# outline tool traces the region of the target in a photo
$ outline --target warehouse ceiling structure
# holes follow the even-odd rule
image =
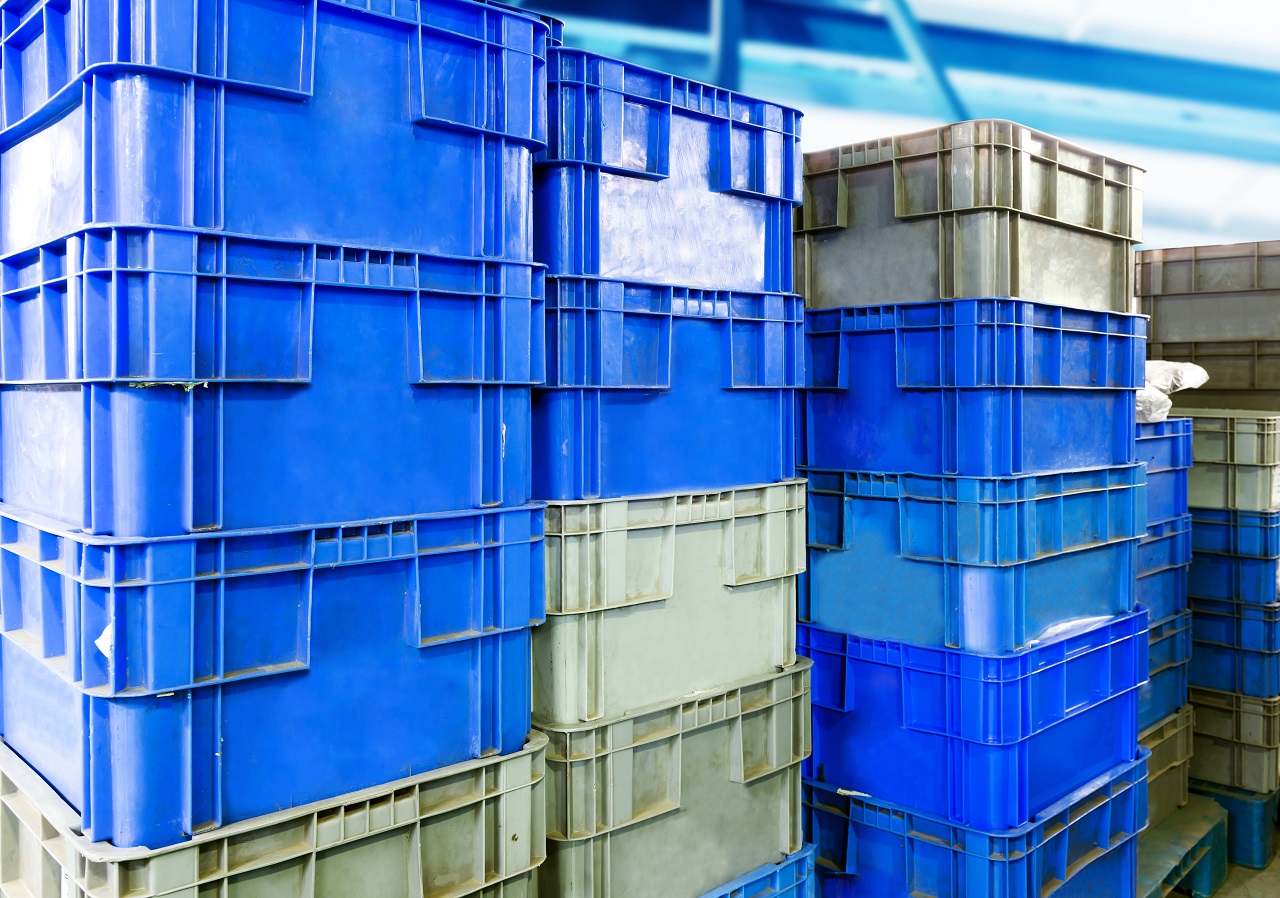
[[[1145,242],[1149,247],[1280,238],[1280,30],[1280,5],[1231,0],[1215,3],[1084,0],[663,0],[520,0],[522,5],[564,18],[566,43],[798,106],[806,112],[804,147],[810,150],[968,118],[1006,117],[1147,167]]]

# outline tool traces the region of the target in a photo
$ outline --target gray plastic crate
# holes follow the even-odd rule
[[[568,898],[627,898],[640,895],[697,896],[765,863],[772,863],[801,848],[800,765],[810,750],[809,660],[801,658],[793,668],[689,700],[640,712],[601,724],[548,729],[547,776],[549,786],[547,806],[548,859],[538,873],[541,894]]]
[[[1183,408],[1225,408],[1280,413],[1280,390],[1214,390],[1201,388],[1196,390],[1187,390],[1176,393],[1171,396],[1176,413],[1180,414]]]
[[[1205,781],[1261,793],[1271,793],[1280,788],[1280,698],[1261,699],[1228,692],[1191,687],[1190,700],[1195,709],[1194,755],[1191,762],[1191,776]]]
[[[805,482],[796,481],[700,494],[676,494],[600,501],[547,503],[547,621],[533,635],[533,715],[537,724],[564,725],[622,716],[635,709],[676,701],[689,694],[721,688],[795,663],[796,577],[806,566]]]
[[[1194,418],[1193,452],[1194,464],[1189,473],[1189,506],[1194,507],[1219,508],[1255,511],[1280,510],[1280,414],[1247,410],[1189,407],[1178,409],[1178,415]]]
[[[1280,341],[1236,341],[1238,342],[1148,343],[1148,358],[1177,362],[1190,362],[1203,366],[1209,375],[1209,387],[1215,391],[1239,394],[1247,402],[1247,393],[1257,390],[1271,391],[1280,390]],[[1280,321],[1280,301],[1277,301],[1275,316]],[[1195,399],[1196,390],[1189,390],[1187,398]],[[1233,404],[1225,407],[1243,407]]]
[[[1151,316],[1150,339],[1153,344],[1174,344],[1269,341],[1280,341],[1280,240],[1271,242],[1145,250],[1136,254],[1136,289],[1142,313]],[[1152,354],[1151,358],[1170,358]]]
[[[42,898],[229,898],[361,896],[384,898],[537,898],[535,871],[546,855],[544,773],[546,737],[534,732],[521,752],[459,764],[411,778],[222,827],[166,849],[117,848],[108,843],[87,841],[78,831],[80,816],[12,751],[0,744],[0,864],[4,895]]]
[[[1179,808],[1185,806],[1189,797],[1190,762],[1193,750],[1193,728],[1195,717],[1194,709],[1189,704],[1168,717],[1156,723],[1140,734],[1138,742],[1152,752],[1148,762],[1148,828],[1156,826]]]
[[[1133,243],[1141,237],[1142,170],[1008,121],[980,120],[805,154],[804,205],[797,210],[796,285],[811,309],[970,297],[1010,296],[1081,308],[1125,312],[1133,308]]]

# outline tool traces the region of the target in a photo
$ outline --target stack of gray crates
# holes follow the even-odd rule
[[[546,502],[546,621],[534,634],[533,724],[548,737],[547,861],[538,873],[541,898],[695,898],[702,895],[809,894],[813,861],[800,827],[800,764],[809,752],[809,662],[795,652],[796,581],[804,566],[805,484],[795,476],[794,427],[802,305],[791,292],[791,216],[798,196],[799,112],[778,105],[568,47],[549,53],[549,142],[534,164],[535,257],[547,267],[546,384],[533,395],[534,497]]]

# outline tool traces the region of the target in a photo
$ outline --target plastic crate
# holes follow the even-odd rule
[[[1280,558],[1259,558],[1243,556],[1207,553],[1194,551],[1187,580],[1189,595],[1201,599],[1243,603],[1258,606],[1270,605],[1280,601]]]
[[[1178,413],[1193,418],[1195,428],[1193,442],[1195,463],[1190,473],[1189,502],[1190,506],[1248,511],[1280,511],[1280,415],[1257,411],[1196,408],[1179,408]]]
[[[1147,464],[1147,511],[1149,523],[1167,521],[1188,514],[1188,498],[1189,470],[1192,465],[1192,420],[1188,418],[1169,418],[1161,423],[1138,423],[1136,442],[1137,454],[1136,461]]]
[[[809,753],[809,662],[801,660],[793,667],[694,698],[646,709],[604,723],[544,728],[548,736],[548,861],[539,869],[539,894],[579,898],[696,895],[719,888],[732,878],[801,850],[800,763]]]
[[[1001,476],[1135,463],[1136,459],[1134,389],[1144,384],[1144,318],[1084,311],[1009,299],[965,299],[806,313],[806,464],[813,467],[982,476]]]
[[[474,895],[478,898],[534,898],[533,870],[545,859],[544,760],[546,737],[534,731],[523,746],[504,756],[470,761],[258,817],[196,836],[182,845],[157,849],[123,848],[89,840],[79,829],[79,815],[10,749],[0,745],[0,849],[12,862],[5,867],[6,890],[28,895],[106,898],[216,894],[232,896],[288,895],[300,898],[356,894],[389,898],[421,898],[425,895]]]
[[[965,896],[1006,896],[1010,898],[1034,898],[1047,894],[1075,898],[1132,898],[1136,872],[1137,834],[1146,825],[1147,801],[1146,749],[1138,748],[1138,758],[1108,770],[1043,811],[1034,822],[1013,829],[990,832],[958,826],[937,817],[868,797],[850,794],[827,784],[806,782],[804,805],[807,832],[816,845],[823,898],[884,898],[891,895]]]
[[[88,232],[0,262],[5,320],[0,416],[0,498],[90,533],[151,537],[220,528],[292,527],[522,503],[530,495],[530,383],[544,379],[542,270],[532,265],[226,237],[189,231],[109,229]]]
[[[795,478],[795,391],[804,381],[799,345],[803,311],[798,297],[779,294],[745,294],[586,279],[548,280],[547,387],[534,396],[535,496],[561,501],[721,489]]]
[[[793,109],[577,49],[559,48],[549,52],[549,140],[534,172],[535,254],[555,275],[590,276],[722,290],[789,293],[792,288],[792,210],[801,198],[799,136],[801,114]]]
[[[1147,607],[1152,620],[1161,620],[1186,608],[1188,591],[1188,567],[1192,558],[1192,520],[1190,515],[1183,515],[1169,520],[1148,524],[1145,537],[1139,543],[1137,553],[1137,603]],[[1148,484],[1148,499],[1151,490]]]
[[[1193,752],[1194,709],[1188,704],[1145,729],[1139,734],[1139,743],[1151,753],[1148,762],[1148,797],[1149,801],[1148,826],[1153,829],[1178,809],[1187,804],[1190,762]]]
[[[1193,525],[1193,548],[1196,552],[1233,555],[1265,559],[1280,558],[1280,512],[1257,512],[1207,508],[1193,508],[1191,512]]]
[[[1195,753],[1192,763],[1192,775],[1197,779],[1260,793],[1273,793],[1280,789],[1280,698],[1258,699],[1232,692],[1191,687],[1190,699],[1196,710]]]
[[[1195,898],[1210,898],[1224,883],[1228,874],[1228,813],[1219,805],[1203,796],[1194,796],[1186,806],[1158,825],[1153,823],[1139,838],[1137,892],[1138,898],[1164,898],[1176,889]]]
[[[142,5],[111,20],[107,7],[89,0],[43,1],[4,36],[6,129],[0,136],[0,253],[24,250],[95,224],[195,227],[263,237],[387,246],[423,252],[530,260],[532,248],[532,152],[546,139],[544,88],[547,26],[531,17],[464,0],[430,0],[394,15],[370,13],[363,3],[234,1],[196,10],[194,2]]]
[[[1275,855],[1276,825],[1277,811],[1280,806],[1280,794],[1274,791],[1264,794],[1236,789],[1194,779],[1191,786],[1193,792],[1210,798],[1225,809],[1228,815],[1228,859],[1231,864],[1257,869],[1267,869]]]
[[[1190,683],[1197,686],[1265,698],[1280,695],[1280,603],[1258,605],[1229,601],[1212,601],[1193,597],[1190,602],[1193,615],[1193,650],[1190,668]]]
[[[1268,242],[1142,250],[1136,254],[1136,290],[1142,313],[1152,317],[1152,341],[1167,343],[1280,340],[1280,329],[1273,315],[1280,296],[1280,242]]]
[[[815,845],[807,844],[798,852],[775,864],[767,864],[719,888],[706,893],[700,898],[814,898],[816,891],[816,880],[814,874]]]
[[[998,479],[809,470],[809,560],[800,617],[828,629],[921,644],[956,646],[974,652],[1012,651],[1028,645],[1056,627],[1078,619],[1129,612],[1134,607],[1136,538],[1146,533],[1143,499],[1142,465]]]
[[[1,721],[3,739],[80,811],[85,836],[124,847],[172,845],[202,831],[481,755],[518,749],[530,725],[530,630],[543,616],[543,509],[527,507],[354,524],[319,530],[245,532],[148,541],[87,537],[4,511],[0,513]]]
[[[1153,343],[1148,344],[1148,358],[1196,364],[1204,368],[1214,389],[1208,392],[1213,402],[1198,398],[1202,390],[1186,391],[1172,395],[1175,406],[1181,404],[1203,408],[1260,408],[1275,409],[1274,398],[1280,385],[1280,340],[1243,340],[1228,342]],[[1263,405],[1255,404],[1255,394],[1260,394],[1267,399]],[[1255,323],[1255,327],[1266,328],[1269,322],[1264,318]]]
[[[534,633],[533,716],[538,723],[569,724],[607,718],[775,671],[795,663],[796,577],[804,568],[805,486],[801,481],[708,494],[651,496],[596,503],[549,504],[547,511],[547,622]]]
[[[1006,655],[981,655],[867,639],[803,625],[799,628],[797,652],[813,659],[813,755],[805,767],[806,777],[981,829],[1020,827],[1056,801],[1122,762],[1133,760],[1137,736],[1138,685],[1147,679],[1148,634],[1145,611],[1085,627],[1021,653]]]
[[[1164,620],[1151,623],[1149,634],[1149,680],[1139,688],[1138,713],[1138,728],[1144,730],[1174,713],[1188,702],[1188,667],[1192,652],[1192,615],[1188,609]]]
[[[878,305],[887,297],[926,300],[978,296],[1011,296],[1058,305],[1128,313],[1133,295],[1132,243],[1141,237],[1141,170],[1012,122],[982,119],[804,154],[804,205],[797,213],[797,286],[811,308]]]

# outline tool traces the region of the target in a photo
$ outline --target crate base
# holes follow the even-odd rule
[[[1226,810],[1228,819],[1228,860],[1231,864],[1257,869],[1268,867],[1274,857],[1277,813],[1280,809],[1280,792],[1265,794],[1249,792],[1193,779],[1190,786],[1193,796],[1199,795],[1211,798]]]
[[[806,844],[800,851],[786,857],[778,863],[764,865],[721,887],[704,893],[700,898],[814,898],[816,887],[814,871],[816,845]]]
[[[1228,849],[1228,814],[1220,805],[1203,796],[1194,796],[1185,807],[1180,809],[1159,825],[1141,834],[1138,840],[1138,898],[1160,898],[1176,888],[1197,898],[1210,898],[1226,880]]]

